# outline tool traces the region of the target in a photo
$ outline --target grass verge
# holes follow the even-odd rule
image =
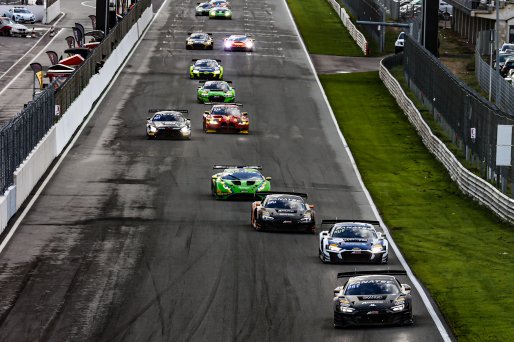
[[[384,219],[412,268],[429,290],[460,341],[489,341],[514,340],[514,317],[512,313],[514,302],[511,285],[514,281],[514,254],[512,250],[514,243],[514,230],[500,221],[487,210],[463,195],[451,180],[443,166],[427,151],[417,134],[380,80],[377,72],[337,75],[321,75],[321,80],[342,131],[349,144],[363,178]]]
[[[291,10],[292,14],[310,53],[313,54],[328,54],[333,55],[362,57],[363,53],[348,32],[335,12],[326,0],[287,0],[288,5]]]

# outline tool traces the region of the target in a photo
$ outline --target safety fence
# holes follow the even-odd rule
[[[380,22],[385,21],[385,14],[383,10],[372,0],[339,0],[349,12],[354,19],[354,20],[363,21]],[[379,25],[361,25],[359,28],[364,32],[365,32],[370,39],[378,44],[380,44],[382,37]]]
[[[365,37],[356,27],[351,20],[345,9],[335,0],[328,0],[333,8],[336,12],[340,18],[343,24],[347,29],[351,36],[364,53],[364,55],[369,55],[369,50],[368,43]]]
[[[448,171],[451,177],[458,185],[461,190],[492,210],[500,217],[514,223],[514,200],[503,194],[497,189],[485,180],[475,175],[464,167],[440,139],[435,136],[416,107],[403,90],[399,83],[388,70],[391,66],[401,64],[401,58],[393,56],[384,59],[381,63],[379,73],[383,82],[397,102],[419,134],[428,150],[441,162]]]
[[[453,142],[463,153],[470,164],[480,170],[482,177],[492,181],[506,188],[506,184],[511,184],[512,175],[499,174],[501,170],[496,164],[497,125],[514,125],[514,118],[489,102],[460,80],[436,58],[407,34],[405,41],[403,64],[407,85],[431,112],[436,120]]]
[[[135,5],[119,23],[115,26],[77,70],[67,79],[61,87],[56,90],[51,86],[44,90],[17,115],[0,128],[0,196],[13,184],[15,171],[54,124],[61,119],[61,115],[55,115],[65,112],[88,84],[90,80],[99,70],[102,64],[111,54],[122,39],[137,21],[142,14],[151,4],[151,0],[142,0]]]
[[[496,105],[502,110],[510,115],[514,116],[514,85],[506,80],[498,71],[491,67],[491,65],[484,60],[481,52],[483,52],[484,48],[487,44],[482,43],[484,36],[486,37],[490,36],[486,30],[487,35],[479,34],[475,52],[475,70],[476,78],[482,90],[491,95],[491,99],[494,99]]]

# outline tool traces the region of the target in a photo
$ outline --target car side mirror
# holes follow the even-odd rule
[[[411,292],[411,288],[410,285],[406,284],[402,284],[403,289],[406,294],[409,294]]]
[[[322,231],[321,234],[323,236],[328,236],[328,231]]]
[[[384,238],[384,236],[381,232],[377,232],[377,235],[378,239],[382,239],[383,241]]]
[[[338,286],[340,287],[336,287],[334,290],[334,297],[337,297],[339,294],[342,288],[342,286]]]
[[[207,115],[211,113],[208,111],[204,111],[204,114],[208,114]]]
[[[215,175],[213,175],[212,178],[212,180],[216,180],[218,177]]]
[[[271,179],[271,177],[266,177],[265,179],[268,181],[272,180]]]
[[[248,116],[248,113],[247,112],[243,112],[242,115],[243,116]]]
[[[309,207],[310,209],[314,209],[316,207],[314,205],[310,204]]]
[[[150,116],[149,118],[148,116],[147,120],[151,120]]]

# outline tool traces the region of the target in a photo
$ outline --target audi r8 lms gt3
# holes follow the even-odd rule
[[[309,232],[315,232],[315,219],[314,206],[304,202],[307,195],[302,193],[280,192],[274,193],[257,193],[257,195],[262,195],[266,197],[261,201],[252,202],[251,222],[254,229],[258,231],[267,230],[290,230]]]
[[[384,272],[378,271],[362,271],[339,273],[338,278],[349,278],[345,285],[338,287],[334,289],[333,307],[334,311],[334,327],[339,328],[356,325],[413,324],[412,307],[412,299],[410,293],[411,287],[407,284],[401,284],[394,275],[406,275],[406,271],[395,271],[389,270]]]
[[[210,9],[209,14],[209,19],[232,19],[232,11],[230,8],[226,7],[214,7]]]
[[[198,79],[202,78],[207,79],[223,79],[223,67],[219,64],[220,60],[208,59],[193,59],[194,64],[190,65],[189,71],[191,79]]]
[[[248,134],[249,130],[249,123],[248,114],[245,112],[241,112],[240,107],[239,109],[240,104],[214,104],[210,111],[205,111],[203,115],[203,128],[205,133],[228,132]]]
[[[213,168],[222,171],[212,176],[211,181],[211,192],[216,199],[229,199],[236,198],[243,199],[254,199],[257,192],[269,191],[271,187],[270,183],[271,177],[264,177],[261,173],[262,167],[258,166],[215,166]]]
[[[228,84],[232,81],[201,81],[199,82],[204,85],[199,86],[197,92],[197,96],[198,102],[202,103],[209,102],[220,102],[231,103],[235,102],[235,90]]]
[[[147,124],[146,133],[148,139],[162,138],[191,139],[191,124],[189,119],[185,118],[183,114],[187,113],[188,110],[164,109],[162,110],[150,110],[148,114],[154,114],[147,119]]]
[[[186,40],[186,49],[198,49],[203,50],[208,49],[212,50],[213,48],[213,40],[211,36],[212,35],[211,33],[195,32],[193,33],[189,33],[189,37]]]
[[[322,262],[326,263],[349,262],[387,263],[388,257],[388,242],[381,233],[376,231],[374,225],[379,226],[379,221],[322,220],[321,226],[328,224],[333,226],[327,231],[322,231],[319,235],[319,256]]]
[[[224,51],[245,51],[249,52],[254,50],[254,40],[248,35],[230,35],[224,39]]]
[[[195,9],[195,15],[198,16],[205,16],[209,15],[210,10],[214,7],[210,4],[211,3],[205,2],[201,3],[197,3],[197,5]]]

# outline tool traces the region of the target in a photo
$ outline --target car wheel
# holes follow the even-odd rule
[[[330,262],[328,261],[327,261],[321,251],[322,250],[318,250],[319,254],[320,261],[325,264],[328,263]]]

